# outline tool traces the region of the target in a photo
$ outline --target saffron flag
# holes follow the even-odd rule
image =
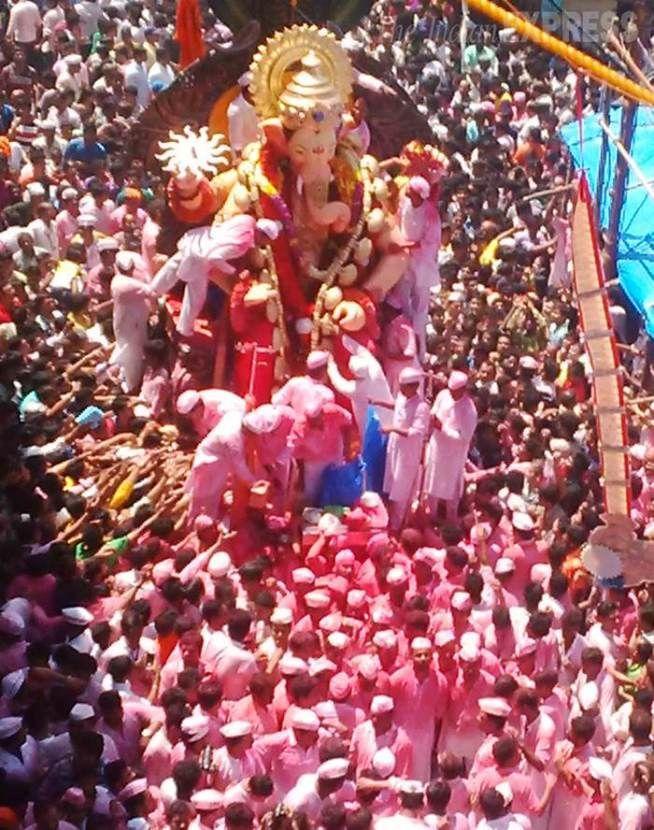
[[[176,15],[175,40],[179,43],[180,51],[180,67],[184,69],[196,60],[203,57],[206,51],[206,47],[203,39],[201,14],[198,0],[178,0]]]

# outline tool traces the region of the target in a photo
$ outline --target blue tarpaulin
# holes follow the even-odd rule
[[[650,337],[654,337],[654,202],[646,192],[633,172],[629,170],[620,224],[617,257],[617,273],[623,291],[640,315],[644,318],[646,330]],[[597,205],[600,225],[605,230],[608,225],[611,203],[611,192],[616,164],[617,152],[612,142],[608,143],[602,192],[598,194],[598,182],[603,131],[598,122],[598,116],[592,115],[583,119],[583,146],[580,140],[579,124],[575,122],[562,128],[562,135],[570,151],[576,166],[585,170]],[[654,108],[639,106],[630,153],[643,172],[645,179],[654,184]],[[619,136],[622,116],[622,107],[614,106],[610,113],[610,124],[613,134]]]

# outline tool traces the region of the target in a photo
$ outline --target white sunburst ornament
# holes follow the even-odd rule
[[[163,169],[176,175],[192,174],[197,176],[204,175],[214,175],[221,169],[229,168],[232,162],[231,149],[225,142],[225,137],[221,134],[210,135],[207,126],[201,127],[197,133],[187,125],[182,132],[169,131],[169,140],[160,142],[159,146],[162,152],[155,157],[162,163]]]

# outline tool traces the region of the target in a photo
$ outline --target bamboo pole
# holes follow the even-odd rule
[[[623,139],[616,137],[604,120],[600,117],[599,122],[600,126],[607,135],[610,141],[616,146],[616,150],[624,160],[633,173],[652,200],[654,200],[654,188],[651,183],[645,176],[643,171],[625,146]]]
[[[576,188],[576,183],[569,183],[544,190],[532,192],[522,197],[519,201],[524,202],[543,197],[555,195]]]
[[[513,29],[547,51],[556,55],[569,63],[576,69],[587,74],[599,82],[607,84],[630,99],[654,106],[654,92],[606,66],[598,60],[544,31],[538,26],[513,13],[499,7],[490,0],[468,0],[469,7],[485,15],[504,27]]]
[[[650,403],[654,400],[654,396],[646,396],[630,400],[626,402],[627,407],[633,408],[641,405],[642,404]]]
[[[597,224],[601,228],[601,221],[600,212],[604,201],[603,196],[606,179],[606,164],[608,152],[608,136],[603,132],[598,169],[598,175],[595,205]],[[601,89],[600,110],[605,121],[610,121],[610,108],[611,102],[609,92],[609,87],[605,86]]]
[[[615,277],[617,273],[617,259],[619,228],[627,181],[630,157],[626,148],[630,149],[635,125],[636,108],[633,103],[629,102],[624,105],[622,116],[620,139],[618,139],[603,119],[599,119],[600,126],[607,137],[616,147],[618,154],[611,196],[611,204],[608,227],[608,242],[607,246],[608,262],[611,269],[610,277]]]
[[[642,85],[654,93],[654,86],[644,73],[620,38],[618,38],[612,30],[608,31],[607,44],[615,49],[637,80]]]

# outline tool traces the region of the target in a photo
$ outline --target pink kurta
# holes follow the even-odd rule
[[[293,788],[301,775],[316,772],[320,763],[317,743],[305,750],[298,745],[292,729],[282,731],[262,737],[257,741],[256,751],[268,770],[279,793],[283,796]]]
[[[424,680],[419,680],[416,676],[413,665],[409,663],[391,676],[391,695],[395,702],[395,720],[404,729],[413,747],[413,755],[409,777],[423,781],[429,781],[431,769],[431,759],[436,733],[436,726],[443,716],[448,704],[448,689],[444,676],[438,671],[432,668]]]
[[[439,750],[453,752],[466,758],[471,761],[484,738],[477,721],[479,709],[478,703],[480,698],[492,696],[493,692],[494,677],[480,667],[473,683],[465,682],[461,669],[450,689],[450,699],[444,719],[439,740]]]
[[[218,425],[225,414],[229,412],[245,412],[245,400],[227,389],[206,389],[198,392],[203,405],[202,413],[198,416],[192,416],[195,429],[201,438],[205,437],[210,431]]]
[[[185,758],[185,748],[183,743],[179,742],[173,744],[168,737],[165,729],[161,727],[148,742],[143,753],[142,762],[149,784],[158,786],[168,777],[173,766]]]
[[[254,701],[252,695],[248,695],[238,700],[232,701],[230,708],[230,720],[245,720],[252,724],[253,728],[253,733],[255,736],[267,734],[271,734],[277,731],[279,727],[278,720],[272,705],[264,707]]]
[[[475,780],[469,782],[471,793],[478,801],[479,795],[487,789],[495,788],[499,783],[508,782],[513,796],[511,808],[515,811],[529,815],[534,813],[539,800],[533,790],[531,777],[524,774],[516,767],[498,769],[494,766],[481,771]],[[563,824],[559,827],[569,827],[570,825]]]
[[[191,472],[185,486],[191,497],[189,512],[189,520],[203,512],[214,519],[218,517],[220,506],[219,500],[230,478],[247,485],[252,485],[257,478],[246,463],[241,425],[243,416],[241,412],[233,411],[227,413],[217,426],[212,430],[198,446],[195,455]]]
[[[58,250],[64,255],[71,240],[77,232],[78,228],[77,218],[71,214],[68,210],[62,210],[56,215],[54,222],[57,236]]]
[[[298,376],[290,379],[272,397],[271,402],[275,405],[289,406],[299,414],[303,415],[307,404],[315,400],[317,395],[325,403],[334,403],[334,393],[330,388],[308,376]]]

